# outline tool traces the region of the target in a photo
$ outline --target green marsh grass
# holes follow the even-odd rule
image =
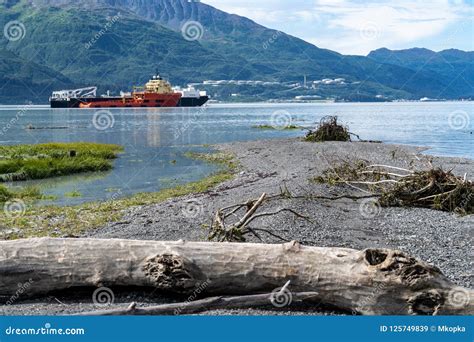
[[[50,143],[31,145],[24,145],[0,146],[0,182],[14,181],[47,178],[68,175],[77,173],[99,171],[106,171],[112,168],[112,160],[117,157],[117,154],[124,150],[122,147],[117,145],[79,142],[73,143]]]
[[[276,126],[265,124],[261,124],[263,125],[255,125],[251,127],[253,128],[265,130],[294,130],[301,129],[301,127],[294,125],[280,126]]]

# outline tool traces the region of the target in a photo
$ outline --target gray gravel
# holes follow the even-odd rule
[[[286,139],[235,143],[216,146],[220,150],[234,154],[240,163],[240,171],[234,179],[219,186],[206,193],[170,200],[160,204],[131,208],[121,221],[87,233],[86,237],[161,240],[206,240],[204,225],[209,224],[210,217],[218,208],[256,198],[263,192],[277,195],[283,185],[294,195],[314,194],[325,195],[337,195],[344,191],[358,194],[353,190],[337,188],[310,182],[309,179],[341,161],[362,159],[370,162],[409,168],[425,169],[430,158],[434,166],[441,166],[446,169],[454,168],[454,173],[473,179],[474,161],[460,158],[434,157],[423,155],[425,148],[371,143],[309,143],[296,139]],[[279,234],[287,239],[303,241],[308,245],[349,247],[359,249],[371,247],[385,247],[399,249],[437,266],[453,281],[461,286],[472,287],[473,282],[472,263],[473,216],[460,217],[453,214],[428,209],[412,208],[384,208],[369,215],[361,209],[361,200],[340,199],[335,201],[293,199],[269,202],[265,207],[265,211],[273,211],[284,207],[291,208],[311,218],[311,222],[299,219],[288,213],[260,219],[256,224]],[[17,304],[5,309],[5,314],[59,314],[92,310],[91,294],[87,291],[72,299],[68,296],[51,297]],[[180,300],[176,298],[163,297],[155,293],[131,291],[115,292],[115,306],[124,306],[132,300],[144,305]],[[224,310],[212,311],[207,314],[289,314],[288,310],[268,308],[264,310]],[[300,307],[290,314],[321,314],[309,308]],[[264,236],[268,243],[279,242],[274,238]]]

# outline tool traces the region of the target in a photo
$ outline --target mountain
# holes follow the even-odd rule
[[[431,50],[422,48],[416,48],[401,50],[390,50],[386,48],[382,48],[369,53],[368,57],[378,62],[388,64],[402,66],[417,71],[430,72],[433,77],[445,80],[449,87],[458,89],[459,93],[467,97],[474,97],[474,52],[467,52],[455,49],[444,50],[439,52],[435,52]]]
[[[27,30],[23,39],[16,41],[0,40],[0,49],[8,50],[24,61],[55,72],[60,80],[80,86],[98,85],[101,91],[108,89],[115,91],[129,89],[132,85],[143,84],[156,69],[173,83],[180,85],[207,80],[260,80],[272,84],[207,86],[215,98],[229,100],[232,94],[239,93],[245,100],[263,100],[271,98],[290,99],[297,95],[313,95],[344,100],[415,99],[422,97],[457,98],[470,94],[472,90],[465,86],[461,89],[451,86],[449,77],[435,70],[418,70],[411,65],[404,65],[368,56],[345,56],[333,51],[322,49],[285,33],[269,29],[243,17],[226,13],[204,3],[182,0],[6,0],[0,4],[0,28],[12,21],[20,21]],[[198,33],[200,40],[192,40],[181,30],[189,24]],[[317,81],[313,87],[304,87],[301,83],[305,74],[309,81]],[[320,82],[324,79],[345,79],[338,82]]]
[[[37,64],[31,61],[26,60],[7,50],[0,49],[0,103],[13,103],[20,104],[28,101],[37,102],[45,102],[52,90],[68,88],[73,86],[73,82],[61,74],[49,68]]]

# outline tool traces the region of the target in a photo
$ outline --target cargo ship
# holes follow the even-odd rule
[[[98,108],[131,107],[190,107],[201,106],[206,103],[209,99],[206,93],[190,87],[184,89],[171,87],[171,84],[158,75],[154,75],[143,87],[133,87],[133,91],[129,93],[120,92],[120,96],[115,96],[105,95],[97,96],[97,87],[91,87],[69,90],[54,91],[49,99],[51,108]]]

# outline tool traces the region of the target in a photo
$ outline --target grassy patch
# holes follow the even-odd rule
[[[121,146],[115,145],[79,142],[77,143],[50,143],[31,145],[22,145],[0,146],[0,182],[15,181],[21,180],[38,179],[74,174],[75,173],[110,170],[112,166],[111,160],[116,158],[117,154],[123,150]]]
[[[183,155],[188,158],[193,159],[205,161],[209,163],[217,164],[222,166],[229,170],[235,170],[238,166],[238,165],[234,158],[231,154],[222,152],[210,153],[205,153],[187,152]]]
[[[294,125],[289,125],[281,127],[277,126],[270,125],[266,124],[261,124],[263,125],[255,125],[251,127],[254,128],[265,130],[294,130],[301,129],[301,127]]]
[[[82,196],[81,192],[77,191],[79,190],[74,190],[69,192],[68,192],[63,195],[66,197],[70,198],[74,198],[81,197]]]
[[[49,197],[43,195],[37,187],[26,187],[18,191],[12,190],[0,184],[0,203],[3,203],[13,199],[31,200],[46,199]]]
[[[57,206],[49,206],[37,207],[27,204],[25,213],[18,217],[9,217],[0,210],[0,226],[18,229],[6,236],[2,236],[0,231],[0,238],[9,239],[46,236],[59,237],[66,237],[77,236],[88,230],[100,227],[110,222],[115,222],[120,220],[127,209],[134,206],[155,204],[173,198],[195,193],[205,192],[219,184],[232,178],[237,166],[231,155],[222,153],[208,154],[190,154],[186,156],[217,163],[222,166],[221,170],[201,180],[152,193],[139,193],[127,198],[116,199],[107,201],[86,203],[80,205],[63,207]]]

